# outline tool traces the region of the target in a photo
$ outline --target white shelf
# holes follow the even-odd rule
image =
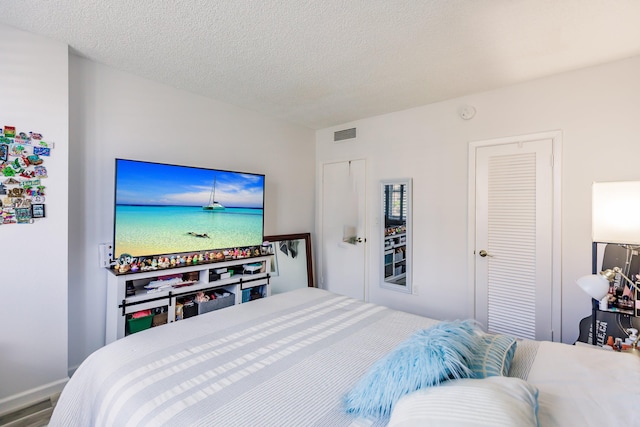
[[[108,274],[107,285],[107,313],[105,337],[107,344],[125,336],[127,315],[138,311],[159,308],[166,308],[168,323],[175,322],[175,308],[177,299],[206,290],[223,289],[235,294],[235,304],[242,304],[242,291],[253,287],[264,286],[263,296],[270,297],[269,273],[270,269],[271,255],[262,256],[162,269],[134,272],[129,272],[120,274],[110,270]],[[145,282],[163,276],[188,273],[198,272],[199,280],[192,284],[184,286],[167,288],[158,291],[148,292],[144,289]],[[235,274],[229,278],[209,281],[210,272],[222,268],[236,267],[256,263],[262,263],[261,272]],[[126,296],[127,282],[132,282],[136,285],[136,295]]]

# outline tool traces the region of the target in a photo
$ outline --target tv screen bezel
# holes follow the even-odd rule
[[[119,257],[124,254],[119,254],[117,250],[116,233],[116,220],[118,181],[118,162],[121,161],[135,162],[143,164],[151,164],[163,166],[197,169],[206,171],[230,173],[242,175],[258,176],[262,178],[262,199],[261,204],[262,208],[261,242],[247,246],[214,247],[206,249],[196,249],[176,252],[158,253],[141,255],[135,254],[131,254],[132,258],[143,259],[176,255],[181,255],[192,254],[225,250],[237,248],[255,247],[259,247],[264,239],[264,213],[266,193],[266,178],[265,174],[253,172],[247,172],[236,170],[205,167],[143,160],[124,158],[115,158],[114,163],[114,180],[113,203],[112,243],[112,254],[113,258],[110,262],[117,262]]]

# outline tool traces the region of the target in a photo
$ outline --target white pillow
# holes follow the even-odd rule
[[[461,379],[444,382],[439,386],[424,388],[402,397],[394,407],[388,426],[392,427],[429,426],[454,426],[458,427],[487,426],[495,427],[499,426],[512,427],[538,426],[537,414],[538,408],[538,389],[519,378],[493,376],[482,379]]]

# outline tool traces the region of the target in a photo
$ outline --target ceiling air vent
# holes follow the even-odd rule
[[[356,128],[349,128],[351,129],[347,129],[334,132],[334,142],[339,142],[350,139],[355,139],[356,137]]]

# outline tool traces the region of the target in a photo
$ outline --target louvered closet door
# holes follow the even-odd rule
[[[508,334],[523,338],[552,340],[552,235],[553,201],[552,140],[544,140],[484,147],[478,147],[476,159],[476,318],[491,332]]]

